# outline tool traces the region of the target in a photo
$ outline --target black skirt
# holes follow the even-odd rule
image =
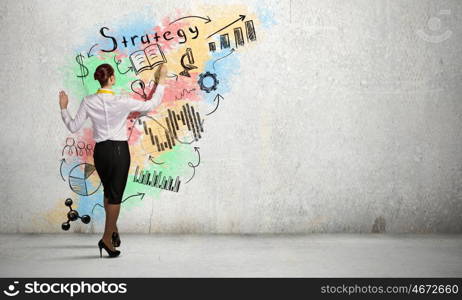
[[[127,141],[104,140],[95,144],[94,152],[93,154],[95,167],[103,185],[104,195],[108,199],[108,203],[113,204],[120,204],[123,196],[128,176],[130,164],[130,155],[128,143]]]

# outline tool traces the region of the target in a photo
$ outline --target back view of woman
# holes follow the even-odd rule
[[[93,156],[96,170],[101,180],[104,191],[104,204],[106,215],[105,228],[103,236],[98,243],[101,258],[103,247],[112,258],[120,255],[120,251],[115,249],[121,243],[116,223],[120,212],[120,206],[127,181],[130,164],[130,156],[126,126],[127,117],[132,111],[147,112],[152,110],[161,103],[164,90],[163,83],[165,79],[166,71],[165,65],[160,65],[154,74],[154,81],[148,85],[149,90],[145,101],[140,101],[127,96],[116,95],[112,89],[115,81],[114,69],[108,64],[102,64],[95,69],[94,78],[99,81],[101,87],[96,93],[84,97],[74,119],[72,119],[67,109],[68,97],[64,91],[60,91],[59,98],[62,119],[68,129],[73,133],[79,130],[88,117],[92,121],[95,144]]]

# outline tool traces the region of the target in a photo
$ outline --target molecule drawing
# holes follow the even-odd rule
[[[79,216],[79,215],[78,211],[72,209],[72,206],[73,202],[71,198],[67,198],[65,201],[65,205],[71,210],[67,213],[67,216],[68,220],[62,224],[62,229],[65,231],[69,230],[71,221],[76,221],[79,217],[81,220],[84,224],[88,224],[89,223],[91,219],[89,215],[87,215]]]

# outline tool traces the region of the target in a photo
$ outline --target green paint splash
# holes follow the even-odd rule
[[[131,82],[137,79],[134,73],[130,71],[125,74],[119,74],[117,70],[117,65],[114,60],[114,58],[118,53],[104,53],[88,57],[83,54],[79,59],[85,68],[82,67],[76,60],[77,55],[71,59],[69,59],[69,64],[64,66],[59,69],[64,79],[63,82],[66,89],[69,90],[69,95],[81,99],[87,95],[95,93],[100,87],[100,85],[98,81],[94,79],[93,74],[98,66],[104,63],[110,64],[115,69],[116,84],[113,86],[113,90],[118,93],[122,91],[131,92]],[[130,64],[129,59],[122,59],[122,61],[119,65],[119,69],[124,72],[129,68]],[[78,76],[84,74],[88,74],[86,77],[80,78]]]

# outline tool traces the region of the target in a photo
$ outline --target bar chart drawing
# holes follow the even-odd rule
[[[152,173],[146,170],[140,169],[137,165],[133,179],[133,182],[162,189],[167,190],[174,192],[178,192],[180,187],[181,181],[177,175],[175,179],[175,182],[173,182],[174,179],[170,176],[162,175],[162,171],[157,172],[153,169]]]
[[[244,39],[241,26],[240,27],[234,28],[234,33],[236,49],[239,46],[243,46],[244,44]]]
[[[256,37],[255,28],[253,22],[253,20],[247,20],[249,21],[245,21],[245,25],[247,37],[248,41],[256,41]]]
[[[197,141],[202,137],[204,130],[202,116],[196,108],[188,103],[184,103],[179,109],[167,109],[163,115],[159,120],[162,125],[161,127],[155,122],[149,122],[149,119],[143,120],[139,118],[137,122],[140,130],[143,136],[141,143],[145,152],[150,153],[157,153],[173,149],[173,147],[182,141],[185,136],[191,136],[193,141]]]
[[[215,42],[210,42],[209,45],[209,51],[212,52],[216,51],[216,46]]]
[[[243,26],[245,29],[246,39],[248,43],[257,41],[255,26],[253,20],[249,20],[244,22]],[[231,35],[234,36],[234,43],[236,48],[245,46],[244,29],[241,27],[234,27]],[[224,33],[219,36],[219,42],[221,50],[226,49],[231,47],[230,34],[228,33]],[[208,44],[209,52],[215,52],[217,49],[217,42],[209,42]]]
[[[230,47],[230,45],[229,34],[224,34],[220,35],[220,45],[221,49],[231,48]]]

